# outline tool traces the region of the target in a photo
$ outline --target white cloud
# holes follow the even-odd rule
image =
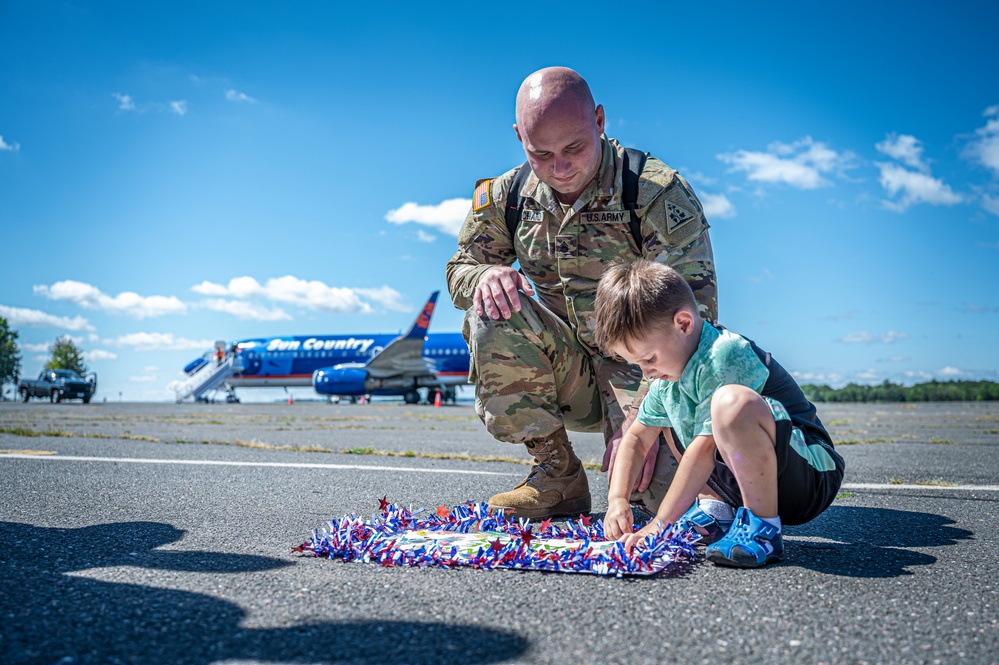
[[[96,330],[86,319],[79,316],[72,318],[55,316],[38,310],[23,308],[11,307],[0,305],[0,316],[7,319],[8,323],[14,326],[52,327],[70,330]]]
[[[950,377],[959,376],[965,373],[961,370],[951,366],[947,366],[937,371],[937,374],[941,376]]]
[[[136,111],[136,106],[131,96],[126,94],[115,92],[110,95],[119,102],[118,111]]]
[[[140,351],[165,351],[188,350],[202,350],[212,347],[214,342],[208,339],[196,340],[180,337],[176,337],[171,333],[158,333],[141,332],[123,335],[113,339],[104,340],[106,344],[121,347],[130,347]]]
[[[19,345],[21,350],[32,353],[44,352],[48,352],[52,343],[24,343]]]
[[[194,286],[193,286],[191,290],[197,293],[208,296],[224,296],[229,294],[229,289],[222,285],[213,283],[206,280]]]
[[[702,192],[699,197],[701,201],[704,213],[708,220],[731,218],[736,216],[736,208],[724,194],[713,194]]]
[[[889,330],[879,337],[865,331],[854,332],[834,341],[844,343],[878,343],[891,344],[897,341],[910,337],[909,333]]]
[[[33,287],[34,293],[50,299],[73,302],[85,308],[105,311],[116,314],[124,314],[140,319],[171,314],[184,314],[188,307],[175,296],[141,296],[133,292],[123,292],[114,297],[108,296],[92,285],[74,280],[62,280],[50,286],[38,285]]]
[[[994,176],[999,178],[999,105],[988,107],[982,114],[988,119],[985,126],[975,130],[976,138],[966,147],[964,155],[979,162],[983,166],[992,171]]]
[[[368,298],[383,305],[386,309],[403,312],[408,312],[413,311],[413,308],[401,302],[402,294],[389,287],[384,286],[376,288],[357,288],[353,290],[360,295]]]
[[[755,152],[744,150],[716,155],[718,159],[732,166],[731,171],[742,171],[746,173],[749,180],[770,183],[782,183],[801,189],[813,189],[830,185],[824,174],[837,175],[852,167],[855,156],[849,152],[839,153],[829,148],[824,143],[814,141],[809,135],[791,144],[776,142],[769,145],[766,152]]]
[[[187,105],[187,101],[183,100],[178,100],[169,102],[170,111],[180,116],[184,116],[188,111]]]
[[[267,321],[293,320],[291,316],[279,308],[270,309],[246,301],[236,300],[229,300],[218,298],[202,300],[197,306],[207,309],[231,314],[242,320]]]
[[[922,160],[923,147],[920,141],[911,135],[898,135],[893,133],[886,136],[885,140],[874,146],[878,151],[911,167],[924,172],[929,172],[929,165]]]
[[[227,100],[237,102],[256,103],[257,100],[245,94],[234,89],[230,89],[225,92],[225,97]]]
[[[84,356],[88,361],[107,360],[114,360],[118,358],[117,354],[103,349],[95,349],[93,350],[84,352]]]
[[[883,162],[874,162],[881,172],[880,183],[890,197],[894,197],[901,192],[901,197],[895,200],[884,200],[883,204],[885,208],[901,213],[914,204],[927,203],[933,205],[955,205],[963,200],[962,196],[954,192],[949,185],[927,173],[910,171],[895,163]]]
[[[843,382],[845,378],[844,375],[837,373],[811,372],[806,372],[792,371],[791,373],[799,383],[824,384],[837,384]]]
[[[230,279],[228,286],[204,281],[191,289],[204,295],[227,296],[245,300],[261,298],[303,307],[316,311],[335,313],[367,314],[374,311],[370,304],[361,299],[362,297],[379,302],[389,309],[409,311],[407,307],[400,304],[401,294],[387,286],[371,289],[332,287],[318,280],[303,280],[290,275],[282,277],[269,279],[262,285],[254,278],[246,276]]]
[[[436,240],[436,236],[431,234],[427,233],[420,228],[417,232],[417,239],[422,242],[428,243],[432,243]]]
[[[471,205],[471,199],[454,198],[446,200],[436,205],[421,205],[411,202],[404,203],[401,207],[389,211],[384,218],[391,223],[402,224],[411,222],[428,226],[435,228],[444,233],[457,236]]]
[[[135,383],[149,383],[154,382],[158,379],[156,377],[147,375],[142,375],[138,376],[133,376],[129,378],[129,381]]]
[[[8,144],[4,139],[2,135],[0,135],[0,151],[18,151],[20,148],[20,143],[15,142]]]
[[[993,215],[999,216],[999,197],[994,197],[987,194],[982,194],[982,208]]]

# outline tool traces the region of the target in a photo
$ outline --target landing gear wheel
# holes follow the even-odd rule
[[[408,390],[404,395],[404,400],[406,404],[415,404],[419,403],[420,399],[420,395],[418,391],[414,390]]]

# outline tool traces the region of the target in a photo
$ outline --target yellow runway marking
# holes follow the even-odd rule
[[[58,454],[57,451],[29,450],[17,450],[9,449],[7,450],[0,450],[0,455],[10,455],[14,454],[23,455],[54,455]]]

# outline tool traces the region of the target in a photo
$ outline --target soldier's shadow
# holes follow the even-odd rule
[[[486,663],[512,659],[526,652],[528,642],[515,634],[475,626],[394,621],[321,622],[278,628],[257,629],[240,627],[245,611],[231,602],[200,593],[133,584],[100,581],[66,574],[96,567],[131,566],[162,570],[233,573],[269,570],[291,565],[288,561],[266,557],[218,552],[159,551],[154,548],[179,540],[184,532],[167,524],[148,522],[113,523],[74,529],[43,528],[27,524],[0,522],[0,663],[210,663],[228,659],[312,663]]]
[[[825,573],[854,577],[894,577],[912,574],[910,567],[930,565],[937,561],[936,557],[915,549],[949,546],[974,536],[972,532],[953,526],[954,520],[938,514],[890,509],[833,505],[815,520],[803,525],[786,527],[786,535],[818,539],[813,541],[803,541],[792,537],[785,540],[787,556],[786,563]]]

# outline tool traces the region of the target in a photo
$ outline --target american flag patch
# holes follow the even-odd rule
[[[473,194],[473,211],[476,212],[488,206],[491,201],[490,191],[491,181],[487,179],[480,182],[476,187]]]

